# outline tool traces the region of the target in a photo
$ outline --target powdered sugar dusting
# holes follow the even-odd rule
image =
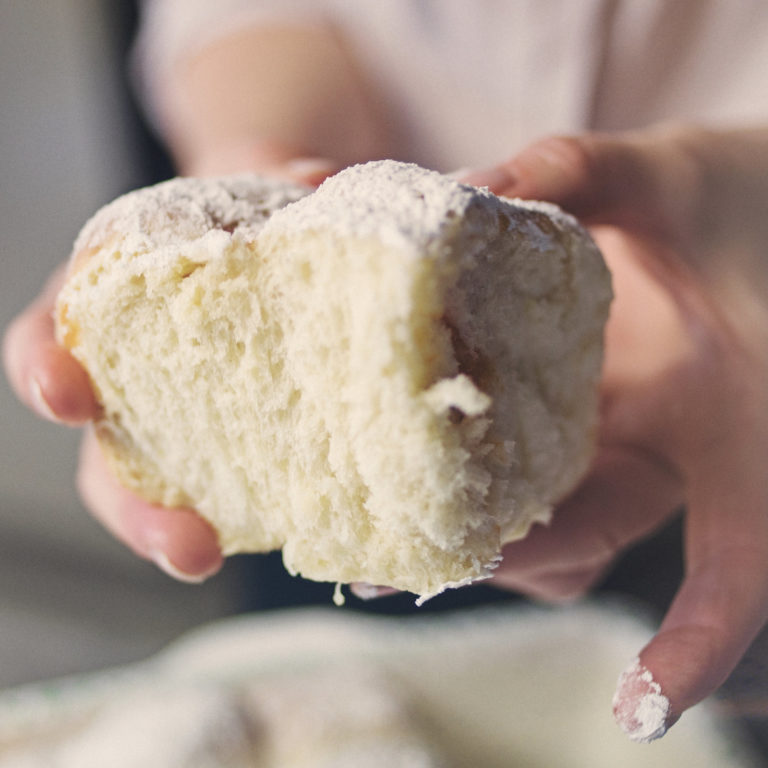
[[[486,202],[495,198],[486,191],[463,185],[441,174],[412,164],[383,160],[350,167],[323,182],[316,193],[302,200],[300,205],[292,206],[290,214],[285,212],[285,226],[294,231],[323,229],[338,233],[342,236],[374,237],[390,245],[421,253],[434,241],[451,229],[474,200],[482,197]],[[277,212],[269,226],[283,227],[283,213]]]
[[[77,238],[74,248],[75,257],[82,250],[97,248],[113,237],[119,237],[121,251],[130,254],[144,253],[202,238],[212,230],[252,237],[276,210],[306,195],[311,189],[299,185],[249,174],[217,178],[178,178],[128,193],[108,204],[89,220]]]
[[[660,685],[654,680],[650,671],[640,663],[639,658],[635,658],[620,676],[613,700],[614,715],[618,724],[631,740],[642,743],[647,743],[663,736],[667,729],[667,721],[670,711],[670,703],[667,697],[662,694]]]

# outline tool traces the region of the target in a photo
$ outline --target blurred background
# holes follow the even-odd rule
[[[180,585],[125,551],[82,510],[74,485],[79,433],[39,421],[16,401],[4,378],[0,378],[0,687],[92,670],[145,658],[191,627],[234,613],[311,602],[330,604],[332,588],[289,578],[280,567],[279,556],[232,558],[221,574],[203,586]],[[124,191],[169,177],[173,170],[142,121],[131,92],[126,61],[137,13],[134,3],[119,0],[0,0],[0,324],[2,328],[32,299],[52,270],[65,259],[79,228],[96,209]],[[680,527],[676,523],[625,555],[601,589],[637,601],[655,617],[669,604],[680,577]],[[762,637],[724,692],[768,691],[766,641]],[[443,611],[460,604],[518,599],[480,588],[439,597],[421,611]],[[413,611],[412,597],[402,596],[366,607],[351,598],[347,609],[406,614]],[[767,742],[762,714],[754,711],[743,718],[757,739]]]
[[[130,2],[98,0],[0,0],[0,325],[4,326],[32,299],[51,271],[65,259],[78,229],[97,208],[124,191],[167,176],[170,171],[153,148],[136,115],[127,83],[125,56],[135,20],[135,9]],[[176,584],[123,550],[83,510],[73,489],[79,433],[37,420],[16,401],[4,377],[0,379],[0,687],[146,657],[190,626],[239,609],[231,568],[210,584],[197,588]]]

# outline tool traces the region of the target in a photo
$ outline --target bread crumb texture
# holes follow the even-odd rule
[[[389,585],[424,597],[490,575],[504,543],[525,535],[532,523],[547,521],[553,504],[575,485],[590,461],[594,439],[603,330],[611,299],[610,276],[594,243],[574,220],[549,204],[505,200],[413,165],[383,160],[346,169],[313,190],[252,176],[200,180],[182,178],[130,193],[100,210],[78,237],[57,307],[57,334],[88,371],[104,410],[95,430],[120,481],[151,502],[194,507],[216,527],[225,554],[282,549],[286,568],[314,580]]]

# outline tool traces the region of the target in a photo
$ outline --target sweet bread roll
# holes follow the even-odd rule
[[[413,165],[382,161],[348,168],[313,191],[260,178],[178,179],[128,194],[98,212],[78,238],[57,307],[58,338],[86,367],[104,411],[95,428],[119,480],[145,498],[162,504],[192,506],[216,527],[225,554],[282,549],[285,567],[310,579],[388,585],[425,597],[490,575],[504,543],[525,535],[581,478],[592,456],[604,327],[611,297],[609,274],[593,241],[574,220],[551,205],[506,200]]]

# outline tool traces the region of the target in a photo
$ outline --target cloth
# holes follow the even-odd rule
[[[383,2],[335,0],[146,0],[136,53],[147,104],[155,119],[162,125],[162,88],[172,68],[208,43],[248,24],[331,22],[340,29],[368,75],[372,77],[403,129],[402,156],[444,171],[496,162],[543,135],[592,129],[621,130],[672,120],[721,125],[755,123],[768,118],[765,79],[768,72],[768,4],[761,0],[387,0]]]
[[[651,629],[618,606],[582,605],[561,611],[541,609],[493,609],[407,621],[320,609],[283,611],[222,621],[196,631],[145,662],[84,677],[53,681],[0,693],[0,768],[156,768],[266,768],[453,768],[457,766],[565,768],[681,768],[754,768],[759,764],[728,712],[708,701],[687,712],[675,727],[648,751],[629,741],[612,720],[609,695],[618,671],[647,639]]]

